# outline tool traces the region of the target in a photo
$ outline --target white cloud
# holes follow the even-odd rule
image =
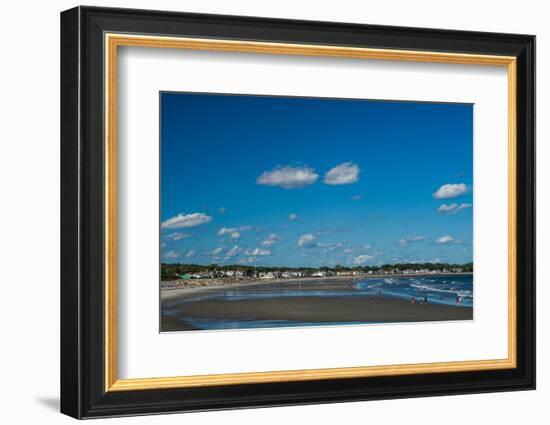
[[[439,207],[437,211],[443,214],[452,215],[453,215],[464,209],[473,207],[472,206],[472,204],[468,203],[456,204],[458,203],[454,203],[447,205],[448,204],[443,204]]]
[[[175,251],[170,251],[166,253],[162,256],[166,259],[175,259],[179,257],[179,253]]]
[[[227,234],[229,234],[232,238],[234,233],[251,230],[253,226],[247,225],[242,225],[244,226],[228,228],[224,227],[220,228],[217,234],[219,236],[223,236]],[[235,236],[240,237],[240,232],[239,235],[235,235]]]
[[[355,195],[351,197],[351,200],[355,201],[360,200],[363,198],[363,195]]]
[[[235,228],[227,228],[223,227],[221,228],[220,228],[217,234],[218,236],[222,236],[226,234],[229,234],[238,230]]]
[[[437,210],[438,212],[450,214],[455,213],[457,208],[458,208],[458,204],[457,203],[453,203],[448,205],[446,204],[442,204]]]
[[[325,236],[337,233],[349,232],[353,230],[353,228],[349,227],[331,227],[327,228],[322,228],[315,232],[315,236]]]
[[[288,189],[301,188],[313,184],[319,177],[315,170],[306,166],[294,166],[288,165],[283,167],[279,166],[270,171],[266,171],[256,179],[256,183],[261,185],[276,186]]]
[[[310,234],[303,234],[305,235],[301,235],[298,241],[298,246],[301,248],[310,248],[316,246],[315,240],[316,238],[314,235]]]
[[[270,247],[274,245],[280,241],[280,237],[276,234],[275,233],[271,233],[265,240],[261,242],[261,245],[265,247]]]
[[[296,221],[298,219],[298,215],[294,213],[291,213],[288,218],[291,221]]]
[[[445,184],[440,187],[434,194],[433,192],[433,197],[437,199],[444,199],[455,198],[460,196],[468,192],[468,187],[463,182],[458,184]]]
[[[187,258],[191,258],[195,256],[196,252],[194,250],[190,250],[186,253],[185,257]]]
[[[324,183],[331,185],[342,185],[356,183],[358,179],[360,169],[359,169],[358,165],[354,164],[351,162],[345,162],[338,165],[331,169],[325,174]]]
[[[248,249],[245,251],[245,255],[254,256],[264,256],[271,255],[271,251],[269,250],[259,248],[256,248],[253,250]]]
[[[365,255],[360,255],[354,258],[353,260],[353,264],[356,265],[361,265],[370,260],[374,258],[374,257],[375,256],[371,255],[363,254]]]
[[[233,241],[234,240],[239,239],[241,237],[241,233],[237,231],[230,233],[230,236]]]
[[[317,246],[321,248],[325,248],[324,252],[327,252],[335,250],[336,248],[340,248],[344,245],[341,243],[318,243]]]
[[[399,240],[399,244],[402,246],[406,246],[410,243],[412,242],[416,242],[421,241],[427,239],[423,236],[415,236],[411,237],[403,238]]]
[[[161,228],[171,229],[195,227],[204,224],[208,223],[212,221],[212,217],[209,216],[203,213],[194,213],[185,215],[181,213],[161,223]]]
[[[241,248],[239,246],[235,245],[233,248],[226,253],[226,259],[228,259],[235,256],[236,255],[241,251]]]
[[[453,237],[449,235],[446,235],[441,237],[437,239],[436,238],[436,243],[440,244],[444,244],[455,241]]]
[[[246,258],[241,258],[243,259],[239,260],[239,263],[246,264],[251,263],[255,263],[257,261],[257,257],[250,257]]]
[[[212,255],[217,255],[221,253],[223,249],[222,247],[219,247],[217,248],[212,251]]]
[[[181,240],[187,238],[191,236],[191,234],[188,234],[177,232],[173,233],[172,233],[165,236],[165,238],[172,241],[176,241]]]

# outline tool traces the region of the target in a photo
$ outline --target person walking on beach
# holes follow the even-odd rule
[[[424,303],[427,303],[428,301],[428,297],[426,294],[424,297]]]
[[[458,305],[460,303],[461,299],[459,295],[457,293],[456,300],[456,304]]]

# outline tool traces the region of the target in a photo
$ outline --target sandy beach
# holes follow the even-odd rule
[[[166,289],[161,290],[162,317],[161,324],[162,331],[177,331],[203,329],[199,323],[249,320],[256,321],[276,321],[314,324],[341,323],[383,323],[458,320],[471,320],[473,316],[473,309],[468,307],[417,302],[413,303],[407,300],[375,294],[367,296],[331,296],[331,294],[352,293],[357,279],[328,279],[319,279],[295,280],[283,282],[252,282],[243,284],[225,285],[217,287]],[[258,296],[254,299],[233,299],[229,301],[222,296],[227,290],[246,294],[252,292]],[[290,296],[270,296],[273,294],[293,294]]]

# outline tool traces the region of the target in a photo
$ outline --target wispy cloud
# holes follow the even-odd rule
[[[223,250],[223,248],[221,247],[219,247],[217,248],[212,251],[212,255],[219,255]]]
[[[317,236],[325,236],[330,235],[336,233],[349,232],[353,230],[353,228],[351,227],[331,227],[329,228],[324,228],[320,229],[314,233],[316,237]]]
[[[315,232],[315,236],[325,236],[329,235],[333,233],[331,230],[326,229],[322,229]]]
[[[179,253],[175,251],[171,250],[173,251],[169,251],[163,255],[163,258],[170,260],[176,259],[179,258]]]
[[[319,247],[326,248],[334,249],[336,248],[340,248],[344,245],[341,243],[324,243],[320,242],[317,244]]]
[[[426,239],[426,237],[424,236],[419,235],[417,236],[403,238],[399,240],[399,245],[402,246],[407,246],[409,243],[422,241]]]
[[[239,227],[234,227],[228,228],[224,227],[220,228],[217,234],[219,236],[230,235],[231,239],[236,239],[240,238],[241,234],[239,233],[242,232],[247,231],[252,229],[252,226],[248,225],[244,225]]]
[[[320,248],[322,248],[322,253],[324,254],[328,254],[334,252],[334,251],[343,247],[343,243],[322,243],[320,242],[316,245]]]
[[[316,241],[315,243],[316,237],[312,234],[304,234],[299,237],[298,242],[298,246],[301,248],[308,248],[315,247],[316,245]]]
[[[260,185],[264,185],[281,187],[287,189],[301,188],[315,183],[319,176],[314,169],[306,166],[297,166],[288,165],[284,166],[278,166],[271,170],[263,173],[256,179],[256,183]]]
[[[271,255],[271,251],[266,249],[256,248],[252,250],[248,249],[245,251],[245,255],[254,256],[266,256]]]
[[[165,235],[165,237],[167,240],[176,241],[181,240],[187,238],[191,236],[191,234],[188,234],[179,232],[175,232],[170,234]]]
[[[294,213],[291,213],[288,218],[291,221],[296,221],[298,219],[298,215]]]
[[[235,256],[241,252],[241,248],[239,246],[235,245],[232,249],[227,252],[225,258],[226,260]]]
[[[271,233],[266,239],[261,242],[261,245],[265,247],[270,247],[276,244],[280,241],[280,237],[276,234],[275,233]]]
[[[355,195],[350,198],[350,199],[354,201],[357,201],[362,199],[363,197],[363,195]]]
[[[436,239],[436,243],[441,244],[446,244],[454,241],[454,239],[453,237],[449,235],[446,235]]]
[[[366,215],[362,215],[361,218],[367,220],[380,220],[384,219],[384,216],[380,214],[376,214],[370,213]]]
[[[468,192],[468,187],[463,182],[458,184],[445,184],[440,187],[437,191],[433,193],[433,197],[437,199],[444,199],[455,198],[463,195]]]
[[[443,204],[439,207],[437,211],[440,213],[449,215],[453,215],[464,209],[471,208],[472,204],[468,203],[456,204],[458,203],[454,203],[447,205],[448,204]]]
[[[356,257],[352,261],[354,265],[361,265],[374,258],[374,256],[372,255],[364,254]]]
[[[227,228],[224,227],[220,228],[217,234],[219,236],[221,236],[232,233],[232,232],[237,231],[237,228]]]
[[[336,166],[331,169],[325,174],[324,183],[331,185],[339,185],[352,184],[357,182],[358,180],[360,170],[358,165],[354,164],[351,162],[345,162]]]
[[[186,228],[194,227],[211,222],[213,218],[203,213],[199,213],[185,214],[181,213],[176,216],[169,219],[161,223],[161,228],[169,229]]]
[[[190,250],[186,253],[185,257],[187,258],[191,258],[195,256],[196,252],[197,251],[191,250]]]
[[[249,257],[247,258],[243,258],[238,261],[238,263],[242,264],[246,264],[253,263],[257,261],[257,258],[255,257]]]

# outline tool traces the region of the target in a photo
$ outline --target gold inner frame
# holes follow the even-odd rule
[[[491,370],[515,368],[517,363],[516,354],[516,263],[517,245],[516,212],[516,88],[517,82],[516,57],[470,54],[331,46],[191,38],[168,37],[106,33],[105,38],[105,185],[105,373],[105,391],[123,391],[244,384],[364,377]],[[350,58],[499,66],[507,67],[508,77],[508,358],[501,359],[353,367],[276,371],[130,379],[117,379],[116,270],[117,259],[116,252],[116,198],[117,75],[117,48],[120,46],[201,50]]]

